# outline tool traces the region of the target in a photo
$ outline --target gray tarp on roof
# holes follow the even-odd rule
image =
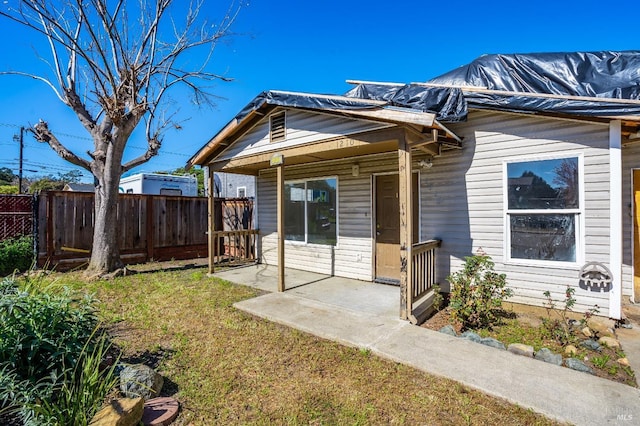
[[[239,121],[253,111],[258,109],[266,104],[286,107],[316,109],[339,109],[350,110],[380,108],[379,104],[375,102],[367,103],[360,100],[353,100],[333,95],[328,95],[297,93],[274,91],[264,91],[254,98],[241,112],[236,115],[235,119]]]
[[[546,98],[472,91],[462,89],[462,98],[450,88],[424,86],[419,84],[397,85],[360,84],[346,94],[346,96],[389,101],[392,105],[434,112],[438,120],[448,122],[465,120],[467,108],[483,108],[517,112],[538,112],[590,116],[601,116],[640,115],[640,105],[631,103],[609,102],[605,98],[640,100],[640,51],[630,51],[620,52],[591,52],[484,55],[470,63],[426,82],[446,86],[473,86],[486,88],[490,91],[504,91],[579,97],[601,97],[603,101],[576,99]],[[451,90],[449,96],[442,91]],[[439,101],[447,98],[447,102]]]
[[[452,88],[429,87],[411,84],[403,85],[373,84],[359,84],[344,95],[348,97],[386,101],[390,106],[413,109],[423,112],[435,113],[437,121],[450,122],[456,122],[466,119],[467,111],[467,104],[460,89]]]
[[[593,52],[484,55],[468,64],[426,82],[437,87],[421,84],[385,84],[365,83],[359,84],[343,96],[267,91],[254,98],[232,121],[239,122],[249,114],[265,105],[323,110],[357,110],[387,107],[406,108],[416,111],[433,113],[440,122],[456,122],[466,120],[468,108],[480,108],[514,112],[560,114],[579,116],[610,117],[634,115],[640,117],[640,102],[614,102],[609,99],[640,101],[640,51],[602,51]],[[483,87],[485,91],[465,90],[464,86]],[[555,95],[559,98],[533,96],[526,93]],[[523,93],[496,93],[495,91]],[[601,102],[592,98],[604,98]],[[575,98],[560,98],[570,96]]]

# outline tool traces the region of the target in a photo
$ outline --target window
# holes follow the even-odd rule
[[[286,120],[285,111],[275,114],[270,117],[270,142],[275,142],[284,141],[286,138]]]
[[[507,184],[506,221],[508,240],[508,259],[515,260],[549,261],[574,263],[579,261],[580,239],[581,187],[580,178],[581,158],[577,157],[562,158],[506,163]]]
[[[246,196],[246,187],[242,186],[244,187],[238,187],[237,190],[237,197],[240,198],[245,198]]]
[[[325,178],[312,180],[293,182],[285,182],[285,240],[305,242],[311,244],[336,245],[337,237],[337,223],[336,219],[337,205],[337,178]]]
[[[180,196],[182,195],[182,191],[181,189],[177,189],[161,188],[160,191],[160,195],[175,196]]]

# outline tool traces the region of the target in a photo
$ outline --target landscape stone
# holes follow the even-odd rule
[[[139,397],[137,398],[121,398],[112,400],[108,405],[96,413],[90,422],[88,426],[135,426],[139,424],[142,418],[144,410],[144,399]]]
[[[504,344],[496,339],[494,338],[489,337],[485,338],[482,338],[480,341],[481,344],[495,348],[504,350],[506,349]]]
[[[630,365],[628,359],[625,357],[624,357],[617,360],[617,363],[623,366],[627,366],[628,367]]]
[[[591,339],[586,339],[588,340],[583,340],[580,344],[580,346],[584,347],[591,350],[597,351],[601,351],[601,345],[597,342],[596,341]]]
[[[441,333],[453,336],[457,336],[456,330],[455,329],[452,325],[448,324],[441,328],[439,331]]]
[[[165,426],[170,424],[175,420],[178,415],[180,406],[178,401],[173,398],[167,397],[161,397],[157,398],[154,398],[144,403],[144,413],[142,419],[142,423],[146,426]]]
[[[482,338],[476,333],[472,331],[468,330],[464,332],[458,337],[463,338],[477,343],[481,343],[480,342]]]
[[[535,359],[560,366],[563,360],[562,355],[554,353],[549,348],[543,348],[535,353]]]
[[[574,319],[570,319],[566,321],[570,328],[576,328],[580,326],[581,325],[580,321]]]
[[[589,338],[594,336],[593,335],[593,334],[589,328],[590,327],[584,327],[581,331],[584,336]]]
[[[534,355],[534,349],[532,346],[520,343],[515,343],[509,345],[507,350],[512,353],[518,355],[524,356],[532,358]]]
[[[120,373],[120,389],[124,396],[130,398],[141,397],[147,400],[158,396],[163,385],[164,381],[163,377],[151,368],[143,364],[126,365]]]
[[[577,354],[577,348],[573,345],[567,345],[564,351],[566,355],[572,356],[576,354]]]
[[[591,374],[594,374],[593,370],[581,361],[577,359],[573,358],[566,358],[564,362],[565,362],[565,366],[574,370],[583,372]]]
[[[604,345],[605,345],[610,348],[620,348],[620,344],[618,340],[614,338],[606,336],[602,336],[598,341],[599,344]]]
[[[596,332],[601,336],[615,336],[613,329],[615,324],[612,320],[600,318],[591,318],[588,323],[589,328],[590,328]]]

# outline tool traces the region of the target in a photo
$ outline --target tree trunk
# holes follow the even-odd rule
[[[117,219],[118,189],[117,185],[108,185],[101,184],[96,188],[95,195],[95,209],[93,243],[91,257],[86,273],[88,275],[100,275],[117,270],[123,267],[119,252],[117,230],[118,232]]]
[[[92,165],[94,169],[93,174],[97,177],[98,183],[95,190],[95,206],[93,243],[90,261],[85,274],[92,277],[101,276],[120,269],[124,266],[120,256],[118,241],[118,197],[122,152],[111,143],[103,162],[94,162]]]

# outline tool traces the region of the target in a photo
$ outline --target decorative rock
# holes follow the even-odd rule
[[[617,363],[623,366],[629,367],[628,366],[630,365],[628,359],[625,357],[624,357],[617,360]]]
[[[151,368],[143,364],[136,364],[134,365],[128,365],[120,372],[120,391],[127,397],[141,397],[147,400],[155,397],[159,394],[164,382],[163,377]]]
[[[441,333],[449,335],[456,337],[457,335],[456,331],[452,325],[448,324],[441,328],[439,331]]]
[[[172,423],[178,415],[179,409],[179,404],[177,400],[167,397],[149,399],[144,405],[144,413],[142,417],[142,421],[145,426],[166,426]]]
[[[575,346],[571,345],[567,345],[564,351],[566,355],[572,356],[576,354],[577,354],[577,349]]]
[[[514,354],[528,357],[532,358],[534,355],[534,349],[532,346],[519,343],[513,343],[515,344],[510,344],[507,349],[510,352]]]
[[[591,339],[588,339],[581,342],[580,345],[581,346],[591,350],[597,351],[601,351],[601,345],[597,342],[596,341]]]
[[[584,336],[589,338],[594,336],[592,332],[589,328],[590,327],[584,327],[581,331]]]
[[[472,341],[479,344],[482,338],[476,333],[472,331],[469,330],[464,332],[458,337],[463,338]]]
[[[593,370],[581,361],[574,358],[566,358],[564,362],[566,367],[570,368],[574,370],[583,372],[591,374],[594,374]]]
[[[568,323],[569,327],[575,328],[580,326],[581,325],[580,321],[574,319],[571,319],[567,320],[567,325]]]
[[[535,359],[560,366],[563,360],[562,355],[553,353],[549,348],[543,348],[535,353]]]
[[[482,338],[480,341],[481,344],[495,348],[504,350],[506,349],[504,344],[496,339],[489,337],[485,338]]]
[[[138,425],[142,418],[144,409],[144,400],[141,398],[121,398],[112,400],[106,407],[96,413],[88,425],[93,426],[134,426]]]
[[[620,348],[620,344],[619,341],[614,338],[606,336],[602,336],[598,341],[599,344],[604,345],[605,345],[610,348]]]
[[[613,321],[606,319],[598,318],[589,320],[588,325],[589,327],[601,336],[615,336],[613,329],[615,325]]]

